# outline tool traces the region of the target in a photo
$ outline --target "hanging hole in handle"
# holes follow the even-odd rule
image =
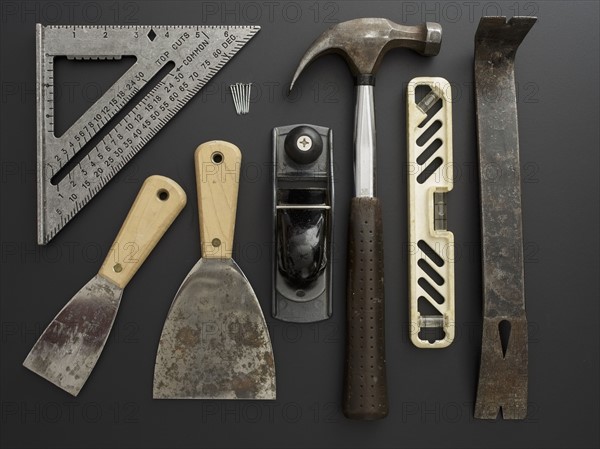
[[[212,153],[211,158],[211,160],[214,162],[212,163],[218,164],[222,163],[224,158],[222,153],[221,153],[217,151],[217,152]]]
[[[441,342],[446,338],[446,334],[443,328],[439,327],[421,327],[420,332],[419,330],[418,336],[422,341],[426,341],[432,344],[437,342]]]
[[[170,196],[168,191],[164,189],[160,189],[157,193],[157,197],[162,201],[167,201],[169,197]]]
[[[216,238],[214,238],[211,243],[213,247],[217,248],[218,247],[222,244],[221,243],[220,239]]]
[[[123,268],[121,264],[120,263],[116,263],[113,267],[114,272],[119,273],[121,272]]]

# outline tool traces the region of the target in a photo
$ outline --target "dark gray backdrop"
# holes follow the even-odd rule
[[[599,13],[598,2],[276,2],[116,1],[30,2],[2,1],[1,6],[1,281],[1,447],[110,448],[259,447],[599,447],[598,223]],[[35,157],[35,21],[50,24],[261,24],[262,30],[47,247],[36,246]],[[245,402],[155,401],[151,399],[154,356],[163,322],[177,286],[200,255],[192,155],[199,142],[224,138],[243,148],[244,166],[236,230],[237,260],[254,286],[270,326],[277,366],[278,398],[274,403]],[[480,349],[481,292],[478,201],[472,74],[473,37],[480,15],[536,15],[540,18],[517,52],[517,72],[523,194],[527,314],[530,325],[529,417],[521,422],[485,422],[472,419]],[[331,23],[366,16],[380,16],[407,23],[440,21],[445,32],[441,54],[429,60],[402,49],[388,54],[381,67],[376,89],[380,195],[384,204],[387,354],[390,398],[390,417],[380,422],[364,423],[345,420],[340,411],[344,343],[345,247],[348,205],[353,183],[352,164],[353,82],[342,59],[334,56],[318,60],[300,79],[298,94],[290,99],[284,94],[299,59],[313,39]],[[458,337],[450,348],[437,351],[417,350],[407,339],[407,303],[405,137],[404,88],[411,78],[424,75],[445,77],[454,84],[454,155],[458,176],[449,198],[449,226],[457,241],[456,292]],[[303,122],[333,127],[337,198],[334,300],[334,318],[317,325],[289,325],[270,319],[271,183],[269,175],[271,127]],[[144,178],[152,174],[171,176],[188,191],[189,204],[126,290],[114,328],[96,369],[76,400],[20,365],[41,331],[65,303],[97,271]],[[63,63],[56,77],[61,93],[57,123],[67,126],[121,73],[124,65]],[[237,117],[226,88],[231,82],[255,82],[254,99],[249,116]]]

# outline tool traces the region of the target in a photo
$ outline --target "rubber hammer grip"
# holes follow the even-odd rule
[[[385,349],[385,315],[384,292],[383,235],[380,200],[372,197],[358,197],[352,199],[349,232],[348,276],[347,297],[347,340],[343,411],[345,416],[352,419],[369,420],[384,418],[388,412]]]

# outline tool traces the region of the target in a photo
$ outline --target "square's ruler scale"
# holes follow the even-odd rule
[[[37,122],[38,244],[47,244],[179,110],[260,30],[259,26],[47,26],[38,24],[36,30],[37,76]],[[61,136],[54,136],[54,57],[65,57],[72,59],[118,59],[123,56],[136,56],[136,62]],[[130,109],[122,118],[119,113]]]

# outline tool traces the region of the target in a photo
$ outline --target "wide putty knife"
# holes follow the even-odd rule
[[[163,176],[150,176],[144,183],[113,245],[100,270],[67,304],[57,315],[37,341],[24,362],[24,366],[76,397],[93,369],[101,353],[111,329],[119,306],[123,290],[186,204],[186,194],[176,182]]]
[[[241,159],[240,150],[232,144],[221,141],[211,141],[199,146],[195,154],[202,251],[202,257],[185,278],[176,295],[165,322],[158,349],[154,376],[153,397],[159,399],[276,399],[275,370],[272,346],[264,317],[257,298],[246,277],[232,258],[232,252]]]

